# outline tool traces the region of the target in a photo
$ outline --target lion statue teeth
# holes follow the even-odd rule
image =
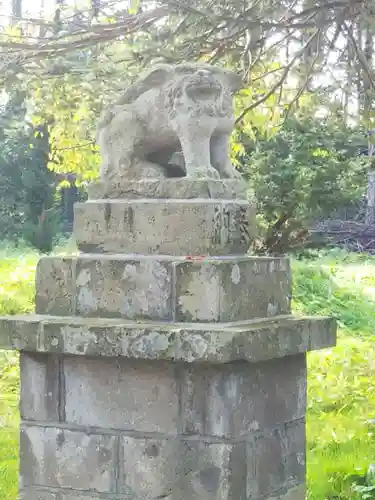
[[[240,176],[230,161],[229,142],[234,126],[233,103],[232,95],[242,87],[241,78],[233,72],[220,68],[207,65],[191,64],[175,65],[157,65],[139,77],[109,109],[105,110],[100,119],[97,130],[97,141],[102,157],[99,177],[104,181],[119,178],[126,178],[130,180],[141,180],[147,178],[161,178],[185,175],[190,178],[235,178]]]

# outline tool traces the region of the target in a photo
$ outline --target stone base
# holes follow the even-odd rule
[[[183,255],[245,255],[255,237],[255,210],[246,200],[193,199],[189,200],[159,199],[120,200],[95,200],[75,204],[74,233],[79,250],[89,253],[125,253]]]
[[[164,198],[181,199],[224,199],[228,200],[235,199],[239,199],[246,200],[248,188],[246,183],[241,179],[221,179],[219,180],[207,179],[202,180],[189,178],[176,178],[172,179],[145,179],[141,181],[130,181],[126,179],[120,179],[117,181],[108,182],[98,181],[91,184],[88,188],[89,200],[116,199],[128,199],[145,198],[160,199]]]
[[[65,499],[138,500],[161,498],[169,500],[212,500],[297,498],[286,495],[304,493],[305,467],[305,431],[306,379],[305,354],[259,363],[238,362],[213,366],[158,361],[126,360],[119,358],[97,358],[21,353],[21,398],[20,483],[26,499],[28,493],[38,495],[36,488]],[[38,500],[44,496],[33,496]]]
[[[59,488],[58,491],[53,488],[25,488],[21,493],[20,500],[101,500],[105,499],[116,500],[126,500],[130,499],[135,500],[137,497],[122,494],[120,495],[102,495],[98,493],[89,493],[78,490],[64,489]],[[261,500],[305,500],[305,487],[303,484],[296,487],[293,487],[287,490],[283,489],[277,496],[272,495],[271,497],[262,497]],[[209,498],[207,494],[202,497],[198,500]],[[238,496],[237,499],[240,500],[245,499],[245,497]],[[145,498],[153,498],[150,496],[148,497],[142,497],[142,500]],[[164,497],[168,500],[171,500],[171,497]],[[195,497],[190,498],[195,499]],[[175,499],[180,500],[180,498]]]
[[[133,362],[111,359],[79,359],[75,357],[56,358],[46,355],[21,354],[22,419],[21,428],[20,483],[25,493],[38,487],[67,499],[141,500],[163,498],[170,500],[199,500],[264,499],[278,498],[298,486],[302,493],[305,476],[305,424],[304,420],[306,385],[305,359],[304,355],[292,357],[286,365],[281,359],[257,365],[245,364],[223,365],[219,368],[167,364],[158,362]],[[43,401],[44,393],[57,365],[62,383]],[[35,411],[33,404],[40,403]]]
[[[129,183],[122,179],[108,185],[98,183],[90,187],[90,201],[76,205],[74,229],[79,249],[84,253],[76,256],[42,258],[38,264],[36,276],[36,315],[0,317],[0,348],[20,350],[21,378],[20,496],[25,500],[305,500],[306,352],[336,345],[336,323],[330,318],[291,317],[291,280],[289,259],[245,256],[255,236],[255,211],[246,198],[246,186],[239,180],[156,179]]]
[[[336,336],[335,322],[327,318],[297,318],[286,316],[272,319],[221,324],[183,323],[144,323],[102,318],[61,317],[31,315],[0,318],[0,348],[20,350],[21,381],[20,489],[23,500],[140,500],[160,498],[171,500],[189,499],[200,500],[304,500],[305,474],[306,351],[334,345]]]
[[[117,319],[72,317],[39,315],[0,317],[0,349],[16,349],[22,351],[82,356],[123,357],[131,359],[168,361],[177,362],[219,364],[240,361],[257,362],[300,354],[334,345],[336,341],[336,322],[330,318],[316,318],[285,316],[264,320],[210,324],[194,323],[134,322]]]
[[[145,320],[222,322],[244,320],[259,317],[265,318],[290,313],[291,285],[289,260],[284,258],[250,257],[221,257],[192,260],[181,257],[160,256],[83,254],[75,257],[44,257],[38,263],[36,275],[36,312],[41,314],[116,317]]]

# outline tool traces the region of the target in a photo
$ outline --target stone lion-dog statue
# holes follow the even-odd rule
[[[130,180],[183,176],[194,178],[236,178],[241,177],[230,161],[229,140],[234,127],[233,100],[231,96],[242,87],[242,81],[238,74],[225,69],[201,64],[183,64],[174,66],[164,64],[155,66],[140,76],[100,118],[97,130],[97,142],[102,158],[100,170],[100,178],[107,181],[124,177]]]

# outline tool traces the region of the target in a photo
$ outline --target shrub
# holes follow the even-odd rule
[[[304,245],[308,239],[310,226],[320,218],[328,215],[333,211],[349,205],[363,197],[366,187],[366,174],[367,160],[358,156],[359,148],[364,145],[365,136],[358,130],[352,130],[339,123],[307,117],[302,118],[290,117],[283,125],[279,132],[270,138],[259,136],[255,143],[246,136],[242,136],[243,147],[238,150],[236,159],[247,176],[251,190],[255,193],[258,211],[259,237],[257,244],[257,251],[262,253],[281,254]]]

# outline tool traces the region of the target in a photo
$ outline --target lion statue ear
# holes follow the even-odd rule
[[[144,93],[153,88],[160,87],[170,79],[173,73],[173,67],[166,64],[160,64],[154,66],[149,70],[141,74],[133,84],[129,86],[121,97],[117,100],[116,105],[123,105],[134,101]]]
[[[223,75],[230,91],[233,94],[244,88],[244,83],[242,77],[238,74],[229,70],[223,70]]]
[[[208,65],[205,64],[200,66],[209,70],[213,73],[217,75],[223,82],[224,80],[225,85],[229,90],[232,95],[245,87],[242,77],[238,74],[230,70],[221,67]]]

